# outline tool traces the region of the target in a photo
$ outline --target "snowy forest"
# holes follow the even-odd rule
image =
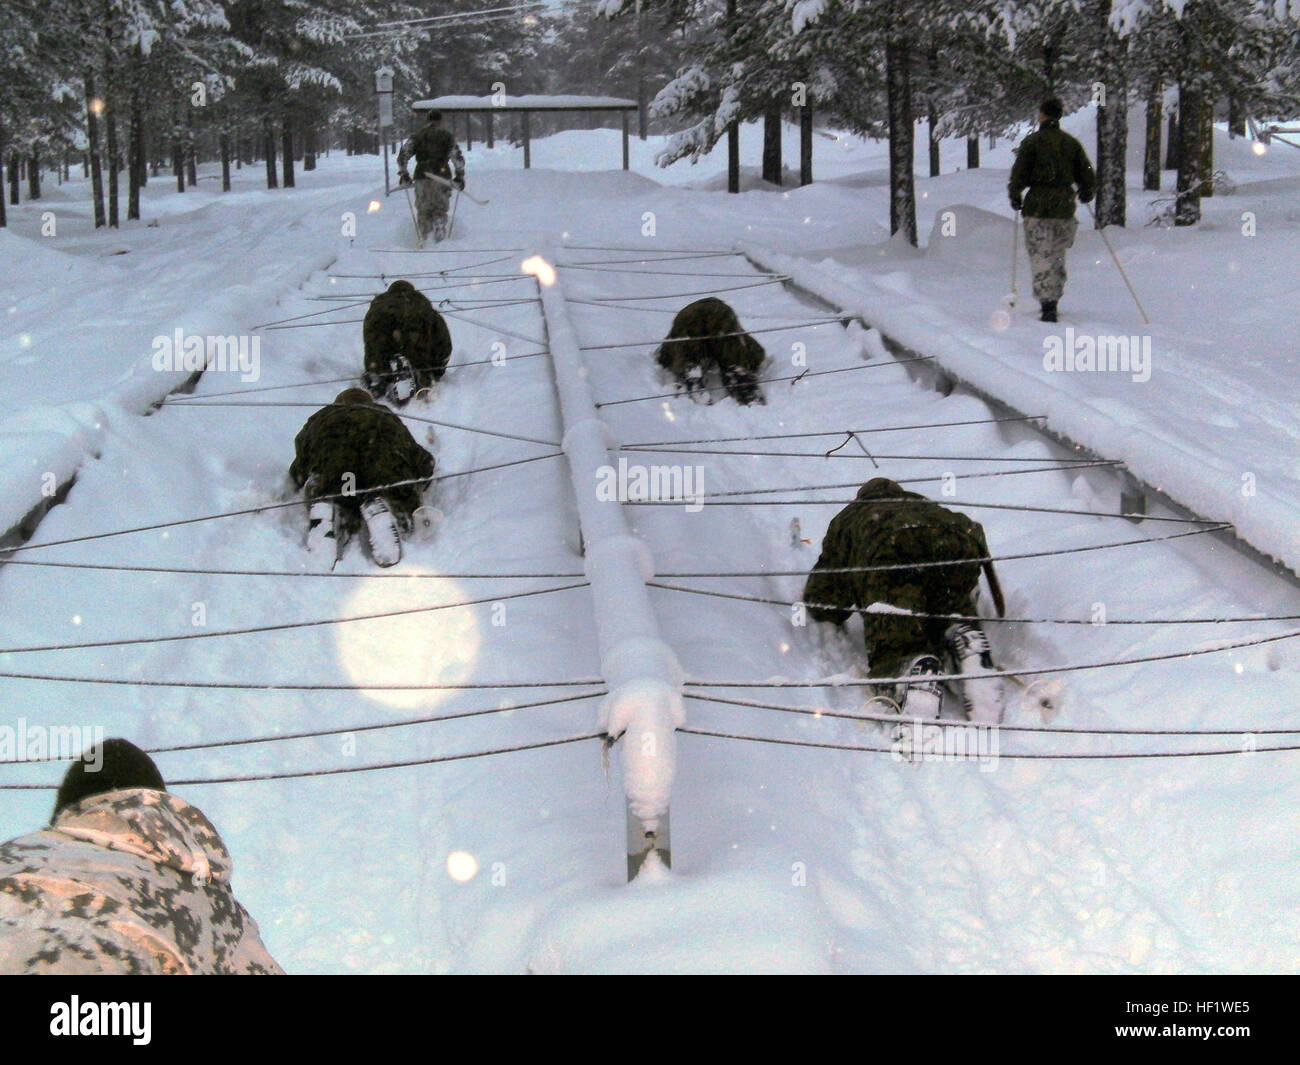
[[[888,140],[894,165],[890,225],[916,244],[916,216],[910,164],[915,136],[928,139],[931,176],[940,173],[939,142],[955,134],[966,136],[966,166],[979,166],[981,136],[1001,136],[1027,118],[1024,101],[1056,94],[1071,110],[1089,101],[1097,105],[1098,224],[1126,224],[1122,162],[1129,137],[1145,143],[1145,189],[1159,189],[1161,168],[1177,170],[1178,225],[1197,222],[1200,197],[1213,195],[1215,166],[1209,129],[1218,115],[1236,135],[1300,112],[1300,6],[1286,0],[807,0],[598,0],[594,3],[501,5],[498,0],[419,4],[373,0],[106,0],[102,2],[8,0],[0,9],[0,147],[11,204],[40,196],[41,180],[61,180],[75,164],[93,177],[96,225],[139,216],[139,189],[151,179],[174,180],[178,192],[195,183],[197,162],[220,159],[223,189],[230,189],[230,168],[263,164],[268,188],[294,186],[295,167],[312,170],[319,152],[373,150],[376,140],[373,70],[382,63],[394,68],[399,103],[447,92],[486,94],[498,82],[511,92],[623,94],[640,104],[642,137],[651,124],[676,131],[659,163],[699,158],[748,120],[764,121],[763,177],[780,180],[782,117],[802,122],[801,181],[811,182],[813,121]],[[1145,102],[1144,128],[1129,130],[1130,102]],[[1161,159],[1162,122],[1168,125],[1167,158]]]

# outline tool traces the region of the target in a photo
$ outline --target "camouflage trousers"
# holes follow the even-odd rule
[[[1033,294],[1037,301],[1056,301],[1061,298],[1067,277],[1065,262],[1066,252],[1073,245],[1077,230],[1077,220],[1073,218],[1064,219],[1024,217],[1025,242],[1032,274]]]
[[[418,234],[422,241],[432,233],[441,240],[446,234],[440,230],[445,228],[452,189],[438,182],[425,178],[417,178],[414,183]]]

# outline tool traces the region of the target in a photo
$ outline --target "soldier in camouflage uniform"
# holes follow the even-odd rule
[[[412,134],[399,151],[397,161],[401,183],[406,184],[412,181],[406,164],[413,155],[416,161],[415,190],[418,236],[422,242],[431,232],[439,242],[448,236],[447,215],[452,190],[447,185],[421,175],[435,175],[451,182],[462,191],[465,186],[465,162],[463,154],[452,133],[441,124],[441,112],[432,110],[427,113],[426,124]]]
[[[381,566],[394,565],[401,558],[401,533],[411,529],[412,514],[421,506],[422,493],[432,478],[435,466],[434,457],[416,442],[397,415],[375,403],[365,390],[354,387],[339,394],[334,402],[311,416],[295,438],[295,457],[289,472],[295,484],[304,490],[309,506],[308,550],[336,554],[349,535],[361,524],[365,526],[373,559]]]
[[[1095,175],[1081,142],[1058,128],[1063,109],[1059,100],[1049,98],[1040,105],[1039,129],[1026,137],[1017,150],[1008,188],[1011,206],[1024,214],[1025,242],[1032,270],[1034,295],[1041,305],[1041,321],[1057,322],[1057,306],[1066,282],[1065,254],[1073,244],[1077,232],[1075,185],[1081,202],[1090,203],[1095,191]]]
[[[670,371],[693,399],[710,402],[706,378],[715,368],[720,375],[722,387],[740,404],[765,403],[756,377],[766,357],[763,347],[743,330],[733,309],[721,299],[711,297],[692,302],[675,315],[668,336],[655,353],[659,365]]]
[[[386,398],[397,406],[403,404],[413,395],[429,388],[443,376],[452,350],[451,336],[444,319],[433,307],[430,301],[408,281],[398,280],[371,301],[363,323],[365,385],[375,399]]]
[[[923,681],[926,674],[942,672],[941,660],[947,653],[957,674],[993,670],[986,639],[978,625],[867,610],[873,603],[922,614],[970,614],[982,567],[987,575],[999,614],[1003,611],[1001,593],[991,562],[983,528],[963,514],[950,511],[886,478],[874,478],[859,490],[855,499],[830,521],[819,558],[806,583],[803,597],[810,618],[842,626],[855,610],[862,613],[870,677],[918,676],[923,680],[916,685],[898,685],[892,695],[906,711],[937,717],[941,695],[938,685]],[[985,719],[1001,712],[1000,692],[966,683],[960,693],[971,719]],[[912,568],[916,563],[956,562],[960,564]],[[866,572],[833,572],[864,567]]]
[[[96,771],[83,755],[64,775],[50,827],[0,845],[0,974],[279,974],[283,972],[261,942],[257,925],[233,895],[231,858],[215,828],[197,808],[168,792],[152,760],[128,741],[113,738],[101,746],[103,765]]]

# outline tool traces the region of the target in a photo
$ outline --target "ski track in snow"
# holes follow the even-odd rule
[[[180,788],[218,824],[236,860],[236,890],[288,971],[1183,971],[1296,967],[1294,755],[1139,761],[898,764],[887,755],[800,749],[681,735],[673,811],[674,875],[623,887],[623,814],[616,756],[605,779],[596,742],[381,773]],[[489,605],[372,622],[157,645],[0,656],[0,669],[160,679],[459,682],[596,676],[590,596],[580,589],[507,602],[500,627]],[[114,573],[7,566],[0,571],[6,647],[182,632],[213,629],[329,617],[522,590],[569,581],[416,581]],[[116,411],[67,500],[44,519],[32,543],[286,499],[293,438],[310,408],[167,407],[147,418]],[[33,722],[91,722],[150,746],[385,721],[553,696],[554,689],[468,692],[429,697],[340,692],[195,691],[2,681],[6,713]],[[516,218],[525,201],[531,227],[563,229],[570,244],[722,248],[745,233],[738,210],[699,191],[658,187],[635,174],[483,171],[475,174],[492,207],[460,212],[457,237],[441,249],[528,245]],[[1294,610],[1295,596],[1204,538],[1004,564],[1009,615],[1086,617],[1099,601],[1112,617]],[[901,365],[768,385],[766,407],[698,406],[681,397],[601,409],[618,441],[680,440],[987,418],[982,402],[925,391]],[[575,518],[562,458],[438,482],[430,500],[444,515],[429,541],[411,545],[397,573],[580,572]],[[1062,724],[1087,727],[1293,725],[1295,649],[1275,647],[1069,675]],[[859,638],[791,626],[789,608],[651,590],[664,633],[693,679],[812,681],[861,669]],[[596,700],[440,724],[262,745],[158,757],[168,778],[266,772],[427,757],[593,731]],[[405,413],[557,441],[560,436],[548,357],[463,367],[460,363],[536,349],[508,333],[545,335],[536,304],[469,311],[484,326],[449,319],[456,351],[437,395]],[[1106,482],[1084,471],[964,480],[999,463],[624,453],[629,462],[698,463],[708,492],[958,473],[956,499],[1114,510]],[[836,505],[629,508],[629,520],[652,549],[658,571],[808,569]],[[293,508],[28,553],[28,558],[269,569],[303,568],[301,510]],[[994,653],[1010,667],[1175,651],[1224,637],[1219,628],[993,626]],[[359,324],[267,332],[259,387],[354,374],[361,363]],[[997,555],[1169,532],[1111,519],[975,510]],[[1013,454],[1036,466],[1057,452],[1022,429],[977,426],[868,435],[873,454]],[[689,701],[690,725],[789,739],[881,746],[879,727]],[[677,278],[560,268],[571,300],[701,290],[737,283],[693,271],[758,272],[735,258],[661,264]],[[328,272],[389,275],[492,257],[467,250],[437,257],[367,251],[409,245],[409,222],[394,199],[331,264]],[[661,338],[682,297],[609,309],[569,304],[583,345]],[[412,422],[444,473],[545,453],[546,447]],[[596,401],[669,391],[645,346],[584,352]],[[792,343],[804,342],[812,370],[858,361],[837,324],[760,334],[774,377],[792,373]],[[803,321],[826,312],[777,285],[725,293],[745,324],[776,314]],[[1198,741],[1004,735],[1001,751],[1167,749]],[[857,688],[720,691],[716,693],[804,707],[861,705]],[[310,297],[383,286],[316,273],[261,321],[322,310]],[[672,582],[795,601],[800,576]],[[0,830],[16,836],[47,817],[49,794],[16,792],[6,802]],[[252,395],[260,401],[328,403],[342,383]],[[478,876],[459,884],[447,874],[450,851],[474,855]],[[482,287],[479,296],[534,295],[531,278]],[[206,374],[194,397],[241,387],[230,375]],[[1007,724],[1041,724],[1011,688]],[[826,451],[821,439],[755,444],[763,450]],[[373,573],[354,542],[339,572]],[[843,490],[783,492],[775,498],[852,498]],[[11,767],[5,779],[50,780],[48,770]],[[564,261],[633,257],[571,248]],[[659,237],[640,237],[643,211],[657,212]],[[1289,626],[1258,622],[1228,631],[1274,633]],[[791,517],[811,544],[791,544]]]

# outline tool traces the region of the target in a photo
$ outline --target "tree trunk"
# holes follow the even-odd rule
[[[1200,167],[1201,157],[1200,140],[1202,127],[1201,101],[1199,92],[1188,82],[1179,85],[1178,124],[1178,170],[1176,187],[1178,196],[1175,212],[1175,225],[1184,226],[1197,224],[1201,218],[1200,199]]]
[[[1208,92],[1202,95],[1201,116],[1201,126],[1199,168],[1201,180],[1201,195],[1206,198],[1214,195],[1213,183],[1214,164],[1213,133],[1214,99]]]
[[[41,195],[39,150],[34,147],[28,160],[27,171],[29,190],[29,200],[39,200]]]
[[[932,83],[930,92],[927,96],[927,121],[929,176],[932,178],[940,176],[941,163],[939,142],[936,136],[936,128],[938,120],[937,109],[933,100],[934,86],[938,79],[939,69],[938,52],[936,47],[932,46],[928,54],[928,64]]]
[[[1179,157],[1180,123],[1177,108],[1171,111],[1168,117],[1168,133],[1166,145],[1165,170],[1179,170]]]
[[[5,203],[5,199],[3,193],[3,168],[4,152],[6,137],[2,126],[0,128],[0,228],[5,228],[7,225],[7,217]]]
[[[9,168],[9,201],[11,205],[18,205],[20,201],[19,155],[16,150],[10,153]]]
[[[187,101],[186,108],[186,126],[184,138],[184,150],[185,154],[187,179],[190,186],[194,187],[197,183],[197,145],[193,125],[193,107]]]
[[[813,183],[813,111],[810,104],[806,104],[800,108],[800,185],[805,186]]]
[[[967,150],[967,169],[978,169],[980,166],[980,147],[978,134],[970,134],[967,138],[966,148]]]
[[[494,122],[494,116],[489,112],[486,117],[486,142],[487,148],[492,149],[495,145]]]
[[[94,228],[101,228],[105,226],[104,195],[101,165],[99,154],[99,134],[97,108],[103,106],[96,97],[95,84],[95,74],[93,68],[88,68],[85,73],[84,86],[87,110],[87,136],[89,163],[91,172],[93,206],[94,210]]]
[[[1246,114],[1241,102],[1237,97],[1229,97],[1228,131],[1230,137],[1246,137]]]
[[[317,163],[317,139],[315,123],[308,123],[304,133],[303,171],[315,171]]]
[[[276,168],[276,152],[274,134],[270,119],[265,119],[263,126],[263,147],[265,158],[267,189],[278,189],[278,182]]]
[[[231,145],[229,132],[224,129],[220,132],[219,141],[222,176],[222,192],[231,192]]]
[[[1158,78],[1152,83],[1147,99],[1146,110],[1143,180],[1144,191],[1159,191],[1161,183],[1161,161],[1162,109],[1163,86]]]
[[[902,231],[907,242],[914,246],[918,244],[914,179],[914,118],[912,110],[909,67],[910,47],[905,36],[895,33],[886,41],[886,53],[890,171],[890,223],[891,235]]]
[[[293,139],[293,129],[291,116],[284,114],[282,122],[282,144],[283,188],[291,188],[295,185]]]
[[[1106,86],[1108,105],[1097,108],[1098,169],[1095,215],[1097,228],[1113,225],[1124,226],[1126,222],[1127,96],[1121,74],[1117,74],[1114,82]]]
[[[138,83],[139,71],[136,67],[136,76],[132,80],[128,134],[128,148],[129,166],[127,220],[140,220],[140,191],[146,179],[147,168],[143,138],[143,123],[142,108]]]
[[[120,157],[117,130],[117,119],[111,103],[106,112],[106,146],[108,165],[108,225],[113,228],[119,228],[120,223],[119,210],[119,179]]]
[[[762,167],[762,176],[765,181],[778,185],[782,184],[782,156],[781,133],[782,120],[780,104],[769,105],[764,114]]]

